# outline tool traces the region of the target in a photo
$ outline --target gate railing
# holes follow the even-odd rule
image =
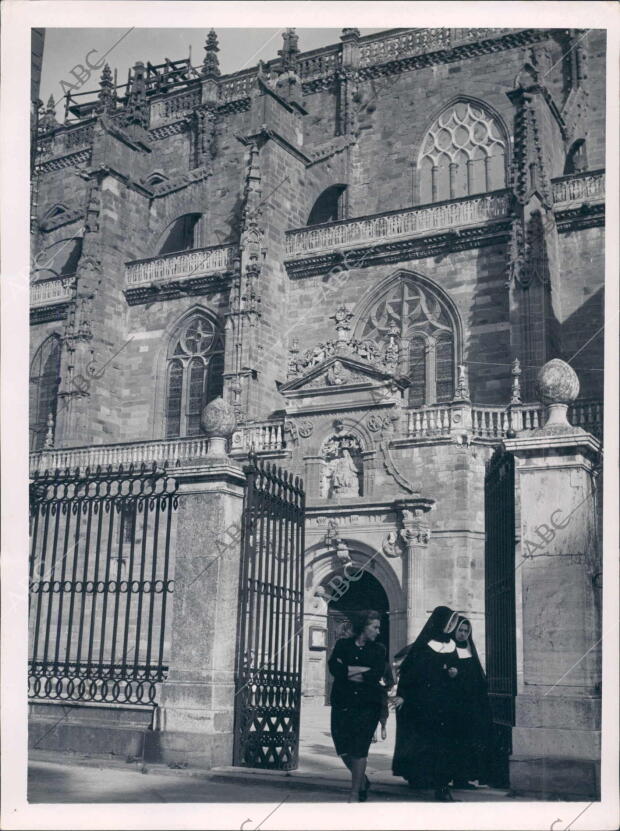
[[[173,590],[171,547],[174,513],[178,504],[176,480],[164,471],[143,465],[138,469],[112,469],[40,476],[35,473],[30,486],[31,531],[29,629],[30,640],[29,697],[39,699],[111,702],[152,705],[156,702],[156,685],[166,678],[168,648],[166,622]]]
[[[234,765],[287,770],[296,768],[298,761],[299,724],[301,700],[302,625],[303,605],[304,495],[302,480],[273,465],[260,461],[252,453],[244,469],[247,479],[242,529],[242,548],[235,690]]]

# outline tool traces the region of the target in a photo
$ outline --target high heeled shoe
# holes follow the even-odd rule
[[[367,776],[365,776],[365,789],[358,791],[358,802],[366,802],[367,800],[368,792],[371,786],[371,784]]]

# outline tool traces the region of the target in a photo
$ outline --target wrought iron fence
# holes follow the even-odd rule
[[[29,631],[30,637],[29,694],[31,698],[124,703],[154,705],[157,685],[167,674],[167,642],[166,621],[174,586],[171,547],[174,531],[173,519],[178,503],[176,479],[155,464],[151,466],[85,469],[35,473],[30,486],[30,515],[31,529]]]
[[[247,486],[244,506],[237,652],[235,720],[234,765],[289,770],[297,767],[301,694],[304,524],[304,493],[302,480],[273,465],[259,461],[251,453],[250,464],[243,468],[247,476]]]

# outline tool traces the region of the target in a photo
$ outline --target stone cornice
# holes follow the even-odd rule
[[[572,231],[583,230],[588,228],[605,226],[605,203],[593,204],[583,203],[582,205],[557,211],[555,215],[557,228],[559,233],[567,233]]]
[[[67,312],[71,301],[44,305],[30,308],[30,324],[36,324],[64,320],[67,316]]]
[[[264,127],[255,134],[244,136],[237,135],[237,138],[245,147],[255,141],[264,144],[269,140],[273,141],[296,158],[306,166],[310,165],[313,161],[301,150],[292,144],[278,133],[271,129]]]
[[[175,299],[182,297],[210,294],[228,290],[230,286],[231,274],[218,273],[161,282],[155,282],[124,289],[124,293],[129,307],[142,304]]]
[[[53,158],[37,164],[36,171],[42,174],[81,164],[90,162],[92,148],[86,148],[73,153]]]
[[[406,239],[400,239],[375,245],[371,243],[365,246],[332,251],[286,260],[285,265],[288,274],[293,278],[303,278],[327,273],[332,267],[341,264],[346,255],[352,267],[367,267],[386,263],[390,264],[448,254],[452,252],[478,248],[507,242],[510,237],[511,220],[503,220],[479,227],[470,227]]]

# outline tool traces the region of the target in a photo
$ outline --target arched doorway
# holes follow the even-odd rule
[[[349,583],[348,589],[340,598],[329,601],[327,612],[327,655],[331,654],[334,644],[339,638],[350,636],[350,627],[348,614],[365,610],[374,610],[381,613],[381,629],[377,640],[384,644],[388,655],[390,650],[389,613],[389,602],[387,594],[378,579],[365,570],[359,579]],[[326,703],[328,703],[333,678],[326,666],[326,683],[325,687]],[[344,578],[344,571],[335,571],[324,582],[325,587],[329,592],[329,581],[339,577]]]

